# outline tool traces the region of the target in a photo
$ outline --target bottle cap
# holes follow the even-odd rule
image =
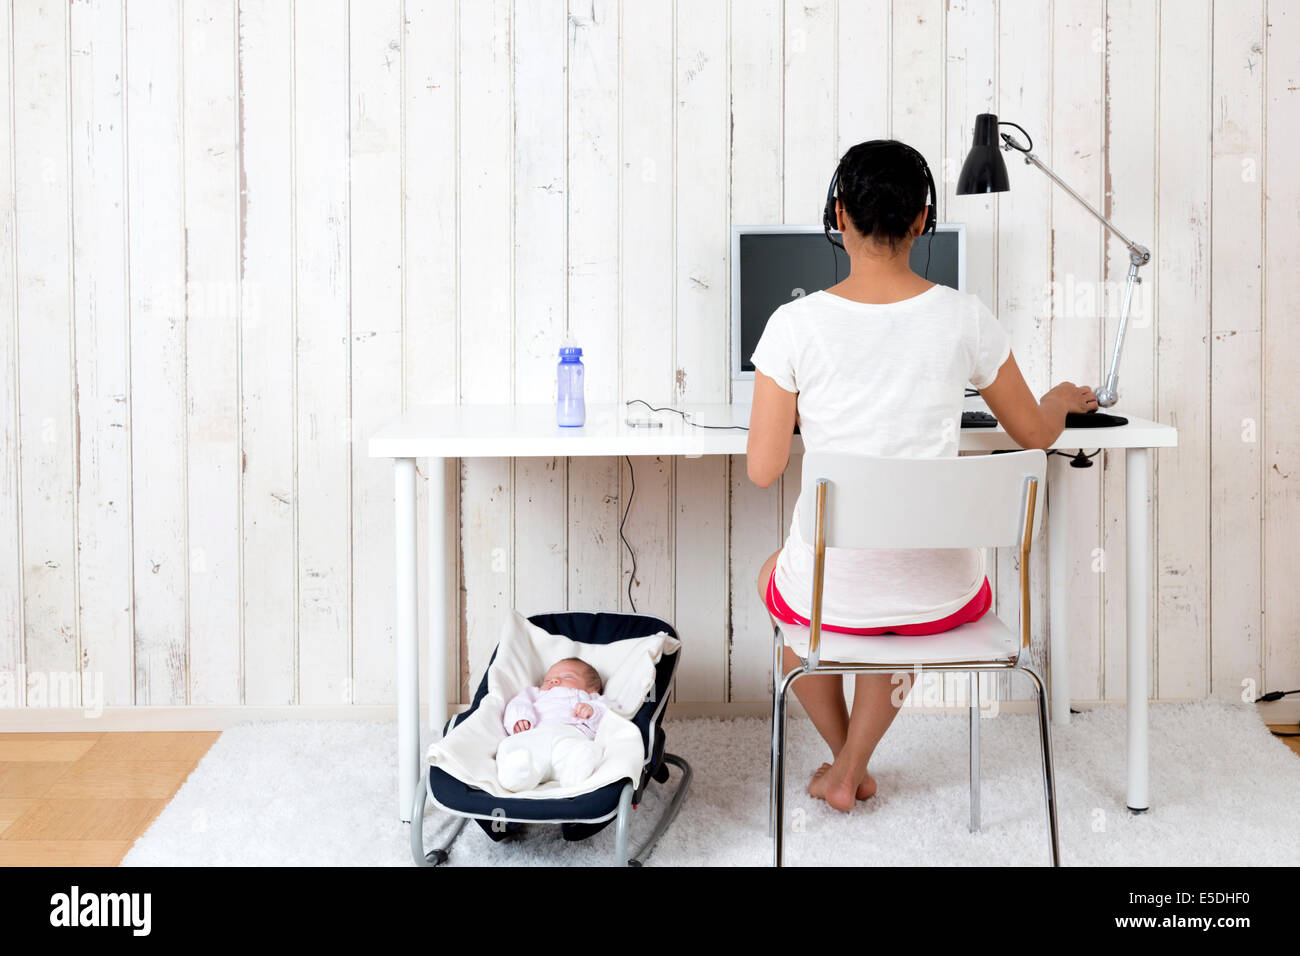
[[[582,349],[578,347],[571,332],[566,332],[563,341],[559,350],[559,355],[563,358],[576,358],[582,356]]]

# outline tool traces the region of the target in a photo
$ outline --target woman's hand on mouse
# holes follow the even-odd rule
[[[1096,411],[1099,406],[1097,397],[1093,389],[1087,386],[1078,386],[1071,382],[1066,381],[1059,384],[1048,392],[1044,399],[1051,396],[1060,400],[1068,412],[1085,413]]]
[[[527,720],[520,720],[515,723],[512,732],[517,734],[530,729],[531,727],[531,722]]]

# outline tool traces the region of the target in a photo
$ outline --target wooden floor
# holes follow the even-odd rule
[[[220,733],[156,733],[76,733],[0,734],[0,866],[115,866],[162,810]]]
[[[1269,725],[1271,730],[1277,731],[1283,733],[1300,733],[1300,727],[1294,724],[1289,725]],[[1300,756],[1300,737],[1290,737],[1288,738],[1281,738],[1286,745]]]
[[[158,733],[101,733],[0,734],[0,866],[115,866],[162,810],[220,733]],[[1284,742],[1300,757],[1300,738],[1283,738]],[[1295,724],[1270,728],[1284,732],[1297,732]]]

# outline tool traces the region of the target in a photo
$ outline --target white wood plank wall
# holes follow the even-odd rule
[[[863,138],[900,137],[924,152],[939,179],[939,219],[968,223],[968,285],[997,311],[1035,394],[1062,380],[1097,383],[1115,331],[1127,253],[1043,175],[1013,162],[1011,194],[957,198],[954,187],[975,113],[993,111],[1030,129],[1040,156],[1155,255],[1134,307],[1118,409],[1178,426],[1181,447],[1157,454],[1152,691],[1159,698],[1235,697],[1300,684],[1300,432],[1294,383],[1300,379],[1300,165],[1300,4],[1275,0],[445,0],[4,0],[0,19],[0,706],[381,704],[393,701],[392,483],[388,466],[364,455],[367,435],[406,406],[427,402],[551,402],[556,348],[567,329],[585,349],[589,401],[727,401],[730,224],[815,223],[837,155]],[[504,612],[632,607],[674,621],[687,645],[677,699],[716,702],[766,699],[769,631],[752,582],[761,561],[781,544],[799,488],[799,464],[768,490],[747,481],[742,457],[450,462],[450,691],[462,694],[488,658]],[[1045,535],[1034,556],[1035,659],[1044,659],[1048,571],[1070,582],[1071,695],[1083,701],[1123,698],[1124,456],[1105,454],[1106,469],[1076,470],[1053,458],[1053,500],[1071,511],[1067,567],[1048,569]],[[999,607],[1014,615],[1016,555],[990,561]],[[1022,698],[1029,690],[992,678],[987,691]]]

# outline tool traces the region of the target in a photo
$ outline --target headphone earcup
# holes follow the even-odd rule
[[[838,181],[839,169],[838,165],[828,186],[826,201],[824,208],[823,219],[824,230],[828,233],[832,231],[838,231],[838,225],[836,217],[834,192]]]
[[[935,183],[929,168],[922,157],[918,153],[927,182],[930,200],[923,232],[934,233],[937,228],[937,199]]]

